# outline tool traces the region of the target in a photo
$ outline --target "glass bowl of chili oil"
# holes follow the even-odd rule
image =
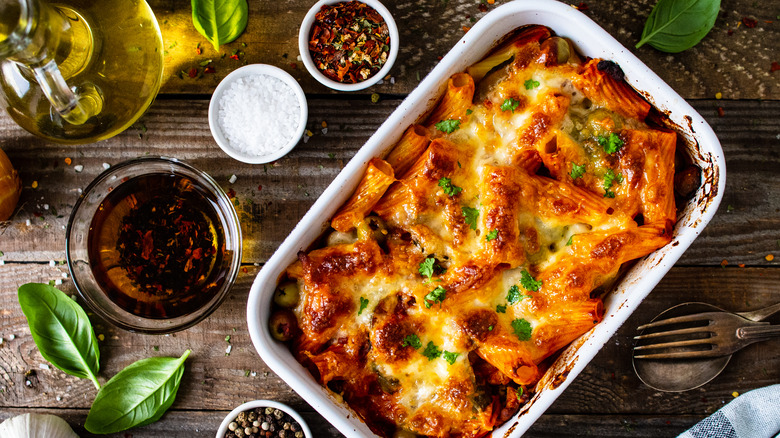
[[[332,89],[340,91],[355,91],[364,89],[375,84],[388,75],[397,57],[399,46],[399,34],[397,26],[389,10],[377,0],[319,0],[308,12],[302,22],[298,37],[298,42],[301,59],[309,73],[320,83]]]
[[[210,176],[188,164],[172,158],[160,157],[144,157],[120,163],[103,172],[86,188],[74,207],[66,231],[66,257],[71,276],[80,296],[96,314],[117,326],[130,331],[154,334],[170,333],[187,328],[206,318],[226,297],[235,281],[240,265],[242,249],[241,230],[237,214],[228,196]]]

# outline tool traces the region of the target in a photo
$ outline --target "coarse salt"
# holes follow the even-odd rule
[[[301,110],[300,103],[293,89],[283,81],[273,76],[258,74],[239,78],[226,89],[220,98],[218,116],[220,127],[230,146],[240,153],[255,156],[263,156],[279,151],[291,141],[301,123]]]

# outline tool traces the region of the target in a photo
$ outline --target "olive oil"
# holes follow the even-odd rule
[[[141,317],[156,319],[174,318],[192,313],[211,301],[227,279],[232,256],[225,251],[225,228],[215,207],[217,200],[210,194],[202,190],[188,177],[174,174],[154,173],[132,178],[108,193],[92,220],[88,237],[88,252],[92,271],[107,297],[124,310]]]
[[[163,63],[162,40],[157,21],[145,0],[63,0],[50,4],[43,0],[5,0],[0,21],[0,90],[10,116],[26,130],[47,139],[63,143],[88,143],[108,138],[130,127],[152,102],[161,85]]]

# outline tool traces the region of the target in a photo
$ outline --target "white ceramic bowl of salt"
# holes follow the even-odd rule
[[[273,162],[290,152],[299,142],[305,129],[308,115],[307,101],[302,89],[295,79],[282,69],[267,64],[251,64],[240,68],[232,72],[223,79],[215,89],[210,102],[208,116],[210,129],[215,140],[222,150],[234,159],[248,163],[256,164]]]

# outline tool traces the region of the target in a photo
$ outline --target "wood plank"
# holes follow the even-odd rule
[[[647,416],[585,415],[543,415],[523,437],[530,438],[558,438],[562,436],[575,437],[654,438],[660,436],[675,436],[700,420],[699,416],[673,416],[661,419]],[[81,409],[11,409],[0,413],[0,421],[27,412],[56,415],[66,420],[78,435],[84,438],[100,437],[113,438],[188,438],[196,434],[203,437],[213,436],[223,418],[230,411],[183,411],[173,410],[166,414],[161,421],[148,426],[132,429],[125,433],[102,435],[96,435],[86,432],[82,426],[87,414],[87,410]],[[343,437],[336,429],[326,423],[319,422],[316,413],[309,411],[300,411],[316,438]]]
[[[634,374],[631,363],[631,345],[635,327],[646,322],[666,308],[684,301],[703,301],[735,311],[750,310],[780,302],[780,269],[727,267],[723,268],[674,268],[550,409],[553,414],[589,414],[704,415],[710,413],[732,398],[732,391],[742,392],[759,387],[780,382],[780,339],[752,345],[735,355],[723,374],[702,388],[679,394],[661,393],[643,385]],[[245,400],[272,398],[300,409],[307,409],[307,404],[268,368],[252,347],[246,326],[245,304],[249,288],[259,268],[249,265],[241,274],[229,297],[214,314],[193,328],[168,336],[154,336],[129,333],[112,327],[93,316],[96,333],[102,336],[100,381],[104,382],[125,366],[140,358],[154,356],[178,356],[188,347],[192,352],[174,409],[193,410],[229,410]],[[60,277],[60,267],[30,263],[8,263],[0,267],[0,334],[4,340],[0,348],[0,404],[6,408],[39,407],[84,409],[89,407],[96,392],[91,382],[68,376],[54,368],[46,369],[46,363],[35,346],[16,300],[16,287],[30,281],[44,282]],[[61,289],[70,295],[75,293],[72,283],[66,280]],[[232,348],[230,354],[225,354],[228,334]],[[35,372],[35,380],[24,375],[31,370]],[[779,314],[772,321],[780,322]]]
[[[64,259],[64,237],[67,218],[82,189],[103,170],[103,163],[113,164],[143,155],[174,155],[208,172],[227,190],[233,189],[237,194],[244,238],[244,262],[261,264],[269,257],[311,205],[354,154],[401,101],[394,99],[372,104],[367,100],[310,99],[308,128],[316,134],[274,165],[249,165],[231,159],[219,150],[211,137],[206,120],[208,102],[204,100],[158,100],[142,119],[146,132],[139,125],[114,138],[91,145],[68,146],[51,144],[27,134],[6,116],[0,116],[0,143],[20,173],[25,186],[15,218],[0,228],[0,248],[6,261],[43,261]],[[780,131],[780,101],[744,101],[705,100],[691,102],[712,125],[724,148],[727,164],[727,185],[720,211],[679,262],[685,265],[719,265],[725,258],[729,263],[755,266],[778,265],[780,258],[768,263],[763,257],[780,251],[777,232],[780,228],[780,199],[770,194],[780,193],[780,157],[777,152],[777,136]],[[717,116],[717,107],[724,108],[724,117]],[[327,134],[323,134],[322,121],[328,122]],[[228,182],[232,174],[238,176],[234,185]],[[74,161],[69,167],[64,162],[66,156]],[[82,173],[76,172],[75,165],[84,166]],[[31,189],[34,180],[39,187]]]
[[[780,99],[780,74],[769,71],[777,53],[775,45],[780,35],[774,10],[751,0],[736,0],[725,2],[714,28],[698,46],[679,54],[666,54],[647,46],[634,49],[655,0],[641,0],[633,2],[613,1],[590,1],[583,12],[637,56],[685,98],[711,98],[720,91],[726,99]],[[162,93],[211,93],[222,78],[231,71],[246,63],[263,63],[275,65],[286,70],[299,80],[307,93],[336,93],[321,85],[312,78],[298,59],[297,31],[311,3],[290,1],[272,2],[249,2],[249,20],[246,32],[234,42],[221,47],[218,53],[194,28],[191,21],[190,1],[185,0],[150,0],[163,32],[165,54],[165,80]],[[399,27],[401,43],[398,59],[391,73],[396,82],[375,86],[358,93],[375,93],[407,94],[413,89],[464,34],[464,29],[472,26],[488,12],[509,0],[497,0],[494,5],[470,0],[395,0],[384,2],[393,15]],[[186,74],[192,68],[204,71],[200,63],[210,59],[217,73],[191,78]],[[754,29],[741,25],[743,16],[758,20]],[[230,55],[236,50],[241,51],[239,61],[222,54]],[[579,0],[565,0],[567,4],[580,5]],[[200,56],[196,52],[197,43],[203,52]]]

